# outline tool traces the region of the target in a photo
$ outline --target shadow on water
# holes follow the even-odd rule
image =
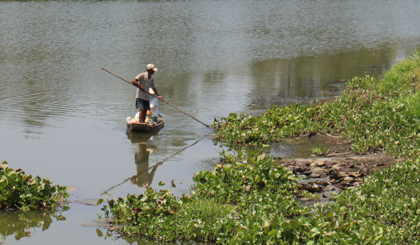
[[[39,228],[42,232],[49,229],[54,220],[59,221],[63,221],[67,219],[63,216],[61,210],[47,210],[41,211],[37,211],[31,211],[27,212],[19,211],[0,211],[0,244],[3,244],[8,237],[13,236],[17,240],[26,237],[30,237],[36,234]]]

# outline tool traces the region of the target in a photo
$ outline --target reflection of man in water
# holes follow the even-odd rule
[[[161,164],[157,164],[153,166],[152,170],[149,174],[149,158],[150,152],[146,147],[146,143],[139,143],[139,153],[138,151],[135,155],[136,171],[138,173],[131,178],[131,182],[132,184],[137,186],[140,188],[146,188],[146,182],[149,187],[151,185],[155,172],[158,166],[162,165]]]

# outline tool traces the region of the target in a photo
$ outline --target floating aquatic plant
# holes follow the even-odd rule
[[[4,161],[0,166],[0,209],[19,209],[26,211],[33,209],[42,209],[64,205],[65,201],[69,196],[66,191],[66,187],[61,187],[57,185],[53,185],[49,179],[43,179],[38,176],[34,177],[29,174],[27,174],[21,169],[14,170],[8,166],[7,162]]]
[[[190,197],[185,195],[180,198],[174,197],[169,190],[155,191],[149,187],[144,194],[139,196],[129,195],[124,199],[110,200],[104,210],[109,210],[113,218],[117,218],[121,223],[126,225],[120,232],[126,235],[139,235],[166,241],[183,240],[193,240],[209,242],[245,241],[249,239],[262,242],[269,233],[274,239],[277,235],[277,227],[282,223],[305,210],[295,199],[293,193],[296,188],[295,184],[296,178],[293,174],[275,163],[272,157],[260,152],[248,152],[247,156],[242,153],[231,154],[223,151],[222,156],[224,164],[217,164],[214,171],[201,171],[193,177],[195,184],[192,188]]]

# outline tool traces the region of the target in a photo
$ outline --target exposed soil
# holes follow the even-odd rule
[[[373,172],[378,171],[391,165],[396,163],[396,158],[387,156],[382,153],[377,153],[365,155],[356,155],[351,152],[348,144],[346,144],[341,140],[335,137],[334,141],[324,142],[327,144],[333,144],[329,148],[335,149],[339,146],[340,150],[321,157],[312,156],[307,158],[278,158],[277,162],[287,169],[293,171],[299,178],[299,190],[305,190],[314,194],[312,197],[304,196],[300,196],[299,201],[306,205],[311,205],[317,201],[326,201],[330,200],[332,196],[339,193],[343,190],[353,188],[362,185],[364,178]]]

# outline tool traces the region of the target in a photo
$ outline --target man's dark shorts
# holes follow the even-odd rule
[[[147,111],[148,110],[150,110],[150,105],[149,101],[138,98],[136,98],[136,109],[142,110],[143,109]]]

